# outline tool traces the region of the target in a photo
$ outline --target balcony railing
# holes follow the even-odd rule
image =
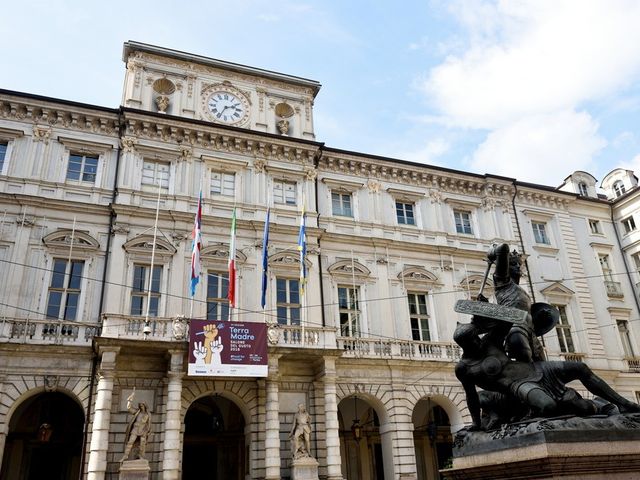
[[[343,351],[343,356],[356,357],[420,360],[439,361],[456,361],[460,358],[461,350],[456,344],[447,342],[428,342],[412,341],[389,339],[382,339],[355,337],[337,337],[338,348]]]
[[[0,318],[0,342],[44,344],[58,344],[91,345],[92,338],[97,335],[99,328],[98,324],[88,324],[80,322],[75,322],[51,320],[38,320],[18,318]]]
[[[605,280],[604,282],[607,294],[611,298],[623,298],[623,294],[620,282],[610,281]]]
[[[322,348],[335,348],[336,344],[335,335],[335,328],[313,327],[306,327],[286,325],[271,325],[269,329],[270,344],[274,346],[291,347]]]
[[[103,321],[102,336],[110,338],[119,338],[143,340],[145,337],[144,330],[145,322],[143,317],[114,314],[103,314]],[[149,319],[150,332],[146,337],[150,340],[171,341],[175,341],[173,329],[173,323],[176,318],[160,317],[153,317]],[[184,339],[188,339],[188,326],[184,334]]]
[[[584,362],[585,356],[585,354],[583,353],[570,352],[566,352],[561,354],[565,361],[582,362]]]
[[[629,372],[636,373],[640,373],[640,358],[634,358],[627,358],[625,359],[627,363],[629,371]]]

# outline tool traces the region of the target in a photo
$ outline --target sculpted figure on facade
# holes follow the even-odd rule
[[[298,404],[298,411],[295,415],[291,430],[289,436],[291,443],[292,457],[295,459],[306,457],[311,457],[310,439],[311,431],[311,418],[307,411],[304,404]]]
[[[145,459],[146,447],[147,442],[151,429],[151,417],[148,411],[148,406],[144,402],[139,403],[137,409],[133,408],[132,406],[135,395],[135,389],[127,399],[127,409],[133,417],[128,426],[125,434],[126,444],[124,454],[121,460],[121,463],[128,460],[134,446],[137,446],[137,459]]]
[[[603,380],[593,373],[587,365],[581,362],[546,361],[538,337],[553,329],[559,318],[558,310],[545,303],[531,304],[530,296],[518,285],[520,274],[520,257],[514,252],[510,253],[507,244],[490,248],[486,275],[476,301],[456,306],[456,311],[475,314],[469,324],[458,324],[453,339],[463,348],[463,354],[455,369],[456,375],[464,387],[468,406],[472,419],[470,430],[493,429],[502,424],[529,418],[568,415],[614,414],[640,411],[640,406],[619,395]],[[493,263],[497,265],[493,276],[497,303],[491,307],[482,293],[486,279]],[[585,399],[575,390],[565,384],[575,380],[580,381],[588,391],[597,396],[594,400]]]

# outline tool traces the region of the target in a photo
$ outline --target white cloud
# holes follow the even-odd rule
[[[640,153],[636,154],[631,160],[627,162],[623,162],[619,167],[623,168],[634,171],[635,172],[640,172]]]
[[[399,158],[412,162],[433,165],[438,165],[438,157],[439,157],[448,152],[450,148],[450,144],[446,141],[442,139],[437,139],[430,141],[425,145],[415,150],[395,152],[394,151],[393,156]]]
[[[574,107],[585,101],[603,97],[626,85],[640,73],[640,55],[637,47],[640,43],[640,1],[586,1],[530,0],[519,2],[466,2],[456,5],[454,11],[468,31],[471,42],[466,51],[458,55],[451,55],[440,65],[432,69],[423,86],[443,115],[449,117],[458,125],[476,128],[496,128],[524,115],[542,113]]]
[[[592,158],[606,145],[606,141],[597,134],[598,125],[588,113],[567,110],[557,113],[528,116],[511,124],[494,130],[476,151],[471,162],[472,169],[480,173],[492,173],[516,178],[525,181],[556,186],[562,178],[576,170],[589,170],[593,165]]]

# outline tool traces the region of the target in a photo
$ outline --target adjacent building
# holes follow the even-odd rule
[[[0,89],[0,382],[0,479],[59,478],[115,479],[124,450],[128,395],[148,404],[154,424],[147,448],[152,478],[215,479],[277,479],[290,477],[289,431],[299,402],[305,404],[313,419],[312,448],[322,479],[433,479],[450,460],[452,433],[469,421],[463,392],[452,371],[461,352],[451,339],[456,323],[469,320],[453,311],[455,300],[476,295],[486,270],[485,254],[493,243],[506,242],[527,256],[525,285],[535,299],[556,305],[561,311],[559,326],[543,338],[548,358],[584,361],[628,399],[640,392],[639,306],[640,258],[640,192],[634,172],[616,168],[601,181],[599,195],[595,178],[586,172],[573,172],[558,189],[500,176],[476,174],[339,149],[323,144],[314,134],[313,105],[321,85],[316,81],[129,41],[122,51],[126,69],[121,107],[106,108]],[[176,327],[182,315],[199,319],[268,323],[268,377],[188,377],[189,342]],[[200,190],[203,196],[201,279],[192,302],[189,291],[193,223]],[[228,299],[229,235],[234,208],[237,218],[238,305],[230,311]],[[305,286],[301,286],[298,236],[302,205],[306,212]],[[261,308],[262,256],[266,247],[269,267],[266,306]],[[262,244],[267,208],[270,207],[270,243]]]

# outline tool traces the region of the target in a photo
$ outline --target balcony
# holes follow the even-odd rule
[[[566,352],[561,354],[564,360],[565,361],[580,362],[584,362],[585,356],[587,356],[583,353],[570,352]]]
[[[621,282],[609,281],[605,280],[604,282],[606,291],[609,298],[622,298],[624,297],[621,286]]]
[[[632,358],[626,358],[625,360],[627,364],[628,368],[628,371],[632,373],[640,373],[640,358],[634,357]]]
[[[338,347],[345,357],[363,358],[397,359],[454,362],[460,359],[461,351],[457,344],[446,342],[427,342],[390,339],[383,339],[352,337],[337,337]]]
[[[111,338],[141,340],[145,340],[145,335],[143,331],[145,322],[143,317],[114,314],[103,314],[103,320],[102,337]],[[173,326],[175,317],[153,317],[149,319],[150,332],[146,336],[148,340],[167,341],[175,341]],[[188,338],[188,324],[183,337],[186,341]]]
[[[269,344],[273,346],[284,347],[323,348],[335,349],[336,345],[335,328],[317,327],[303,327],[295,325],[276,325],[270,325],[268,330]]]
[[[0,342],[37,344],[50,345],[67,345],[90,346],[93,338],[99,330],[99,325],[95,324],[87,324],[79,322],[74,322],[50,320],[39,320],[16,318],[5,318],[0,319]]]

